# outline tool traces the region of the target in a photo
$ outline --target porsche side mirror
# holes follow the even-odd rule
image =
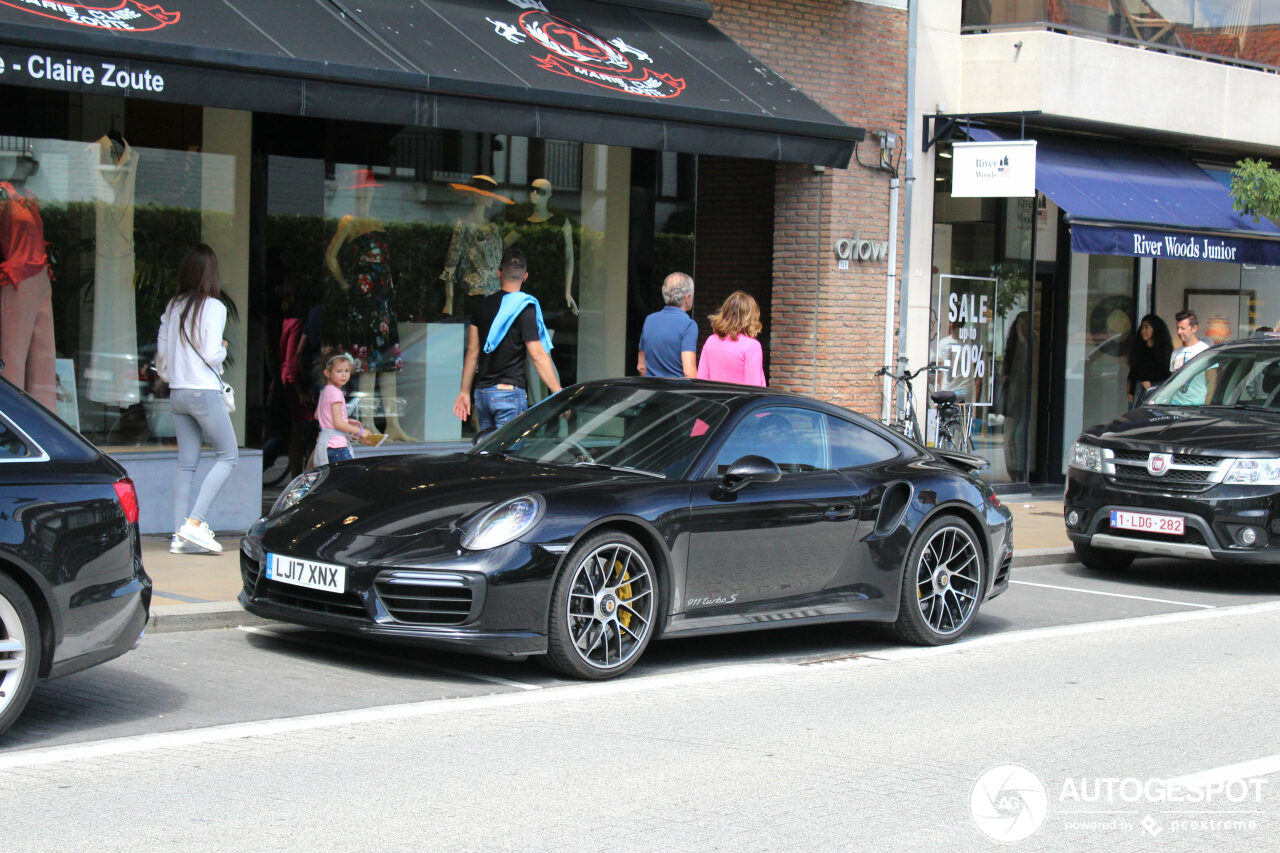
[[[781,471],[777,464],[767,458],[756,455],[746,455],[733,462],[723,476],[720,487],[724,492],[733,493],[752,483],[776,483],[781,477]]]

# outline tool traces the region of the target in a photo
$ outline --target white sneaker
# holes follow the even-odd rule
[[[212,531],[206,523],[202,522],[197,525],[193,525],[189,521],[183,523],[177,532],[177,536],[207,551],[220,554],[224,549],[216,540]]]
[[[187,541],[176,533],[172,535],[169,551],[174,554],[207,554],[211,553],[202,547]]]

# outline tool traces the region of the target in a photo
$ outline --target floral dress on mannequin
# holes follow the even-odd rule
[[[375,229],[357,236],[350,242],[356,257],[354,263],[346,266],[350,271],[348,277],[349,313],[347,323],[349,347],[356,361],[355,372],[372,372],[399,371],[402,365],[397,323],[393,304],[395,291],[389,260],[387,233]]]

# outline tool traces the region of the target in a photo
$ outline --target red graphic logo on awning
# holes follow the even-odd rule
[[[138,0],[104,0],[99,4],[85,3],[48,2],[43,0],[0,0],[2,5],[42,17],[82,26],[126,32],[140,32],[157,30],[178,22],[181,16],[181,12],[168,12],[158,5],[148,5]]]
[[[628,53],[641,63],[652,63],[649,55],[618,38],[607,41],[571,23],[538,9],[523,12],[518,20],[519,29],[548,50],[546,56],[532,56],[539,68],[627,94],[657,98],[677,97],[685,88],[685,81],[669,74],[659,73],[648,67],[638,67],[627,57]]]

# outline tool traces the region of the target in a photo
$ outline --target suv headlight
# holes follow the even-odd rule
[[[544,508],[543,499],[535,494],[516,498],[497,505],[483,513],[468,525],[462,540],[462,546],[469,550],[486,550],[504,545],[522,536],[535,526],[542,516]]]
[[[1070,466],[1089,471],[1101,473],[1102,468],[1102,453],[1101,448],[1077,440],[1073,447]]]
[[[1236,459],[1223,480],[1224,484],[1275,485],[1280,485],[1280,457],[1269,459]]]
[[[322,468],[305,472],[294,479],[289,484],[281,493],[273,505],[268,516],[274,516],[294,506],[313,489],[326,476],[327,468]]]

